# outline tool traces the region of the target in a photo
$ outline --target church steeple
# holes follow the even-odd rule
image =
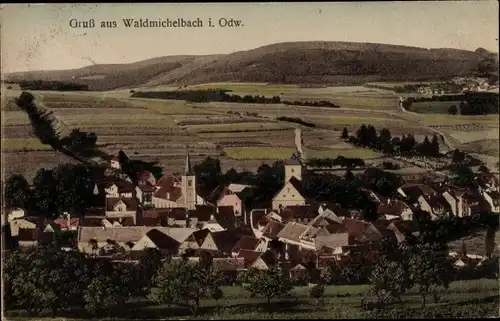
[[[189,176],[193,175],[192,174],[192,170],[190,156],[189,151],[186,147],[186,151],[185,168],[184,175]]]

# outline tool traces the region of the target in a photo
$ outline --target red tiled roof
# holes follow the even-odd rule
[[[163,186],[154,194],[154,198],[155,197],[168,200],[175,202],[182,196],[182,191],[180,187],[176,187],[172,185],[173,186]]]
[[[151,172],[147,171],[143,171],[139,173],[137,177],[138,177],[138,182],[146,183],[147,182],[153,184],[151,185],[156,185],[156,180],[154,176]]]
[[[144,193],[152,193],[156,191],[155,187],[149,184],[142,184],[137,187]]]
[[[112,158],[112,162],[113,161],[119,162],[119,157],[120,156],[116,155]]]
[[[70,218],[69,223],[68,225],[68,220],[63,218],[58,218],[60,219],[57,219],[53,222],[55,223],[61,228],[78,227],[80,224],[80,219],[78,218]]]
[[[349,218],[345,218],[342,223],[346,228],[349,235],[354,237],[355,239],[360,240],[363,238],[365,231],[370,227],[370,223],[363,221]]]
[[[249,230],[245,228],[235,228],[233,229],[216,232],[211,233],[215,243],[218,249],[227,254],[231,254],[234,246],[244,235],[253,236],[253,233]]]

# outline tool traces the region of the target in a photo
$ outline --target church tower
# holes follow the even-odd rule
[[[192,170],[190,157],[188,149],[186,152],[185,170],[182,176],[181,184],[182,194],[184,201],[184,207],[189,210],[195,209],[197,197],[196,188],[196,178],[194,173]]]

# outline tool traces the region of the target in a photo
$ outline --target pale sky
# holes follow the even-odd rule
[[[400,2],[314,3],[194,4],[30,4],[9,4],[1,6],[1,65],[3,73],[32,70],[72,69],[94,64],[134,62],[150,58],[168,55],[230,53],[279,42],[300,41],[342,41],[382,43],[430,48],[454,48],[472,50],[482,47],[498,53],[499,6],[497,1],[480,1]],[[186,19],[202,19],[206,25],[202,28],[157,28],[133,29],[123,27],[122,18],[175,19],[179,17]],[[73,29],[68,25],[71,18],[83,20],[94,18],[97,25],[92,29]],[[245,26],[237,28],[221,28],[216,25],[221,17],[241,20]],[[116,20],[119,27],[112,29],[102,29],[99,22]],[[207,27],[209,17],[217,27],[211,28]]]

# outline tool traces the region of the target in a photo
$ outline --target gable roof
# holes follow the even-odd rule
[[[55,225],[56,223],[60,228],[64,228],[77,227],[80,225],[80,219],[78,218],[70,218],[69,223],[68,220],[69,219],[59,218],[54,221]]]
[[[136,200],[132,198],[127,198],[123,197],[119,198],[111,197],[107,197],[106,200],[106,210],[109,211],[114,211],[114,208],[120,201],[124,203],[128,211],[133,211],[137,210],[137,206],[138,204]]]
[[[274,221],[270,220],[266,225],[262,231],[262,235],[270,239],[278,239],[278,235],[280,232],[285,226],[285,225],[279,222]]]
[[[422,194],[425,195],[429,196],[435,194],[435,191],[427,185],[418,183],[405,183],[399,188],[402,189],[406,194],[408,190],[409,191],[417,191]]]
[[[78,242],[87,242],[93,239],[99,242],[104,242],[109,239],[119,242],[126,242],[131,241],[135,242],[139,240],[148,232],[153,229],[155,229],[171,237],[181,243],[185,241],[197,229],[187,228],[152,227],[142,226],[120,227],[107,228],[97,227],[87,227],[83,226],[79,228],[78,238]]]
[[[251,236],[243,235],[240,239],[234,246],[232,249],[232,253],[237,253],[241,250],[253,250],[257,247],[260,242],[261,241],[257,238]]]
[[[377,213],[380,215],[389,215],[400,216],[405,210],[409,208],[407,204],[399,200],[394,200],[389,203],[385,202],[386,203],[380,203],[377,209]]]
[[[133,226],[135,225],[133,217],[107,217],[106,220],[112,224],[116,222],[125,227],[126,226]]]
[[[238,253],[238,257],[244,259],[245,267],[249,267],[251,265],[260,258],[264,253],[262,252],[250,250],[241,249]]]
[[[199,246],[201,246],[205,240],[208,234],[210,234],[210,230],[208,229],[201,229],[203,230],[198,230],[196,231],[192,234]]]
[[[169,200],[175,202],[182,196],[182,191],[180,187],[178,187],[171,185],[163,185],[154,193],[154,197],[162,199]]]
[[[173,249],[179,246],[180,242],[174,239],[168,235],[162,232],[157,229],[152,229],[146,233],[146,236],[156,245],[158,249]]]
[[[250,236],[254,236],[253,232],[246,228],[235,228],[233,229],[216,232],[211,233],[213,239],[218,249],[227,254],[231,254],[233,248],[238,241],[245,235]]]
[[[253,228],[257,228],[258,222],[262,220],[267,214],[267,211],[264,209],[256,209],[251,211],[251,227]]]
[[[291,241],[300,242],[299,237],[311,227],[309,226],[294,222],[288,222],[284,227],[278,234],[278,237],[282,239],[291,240]]]

